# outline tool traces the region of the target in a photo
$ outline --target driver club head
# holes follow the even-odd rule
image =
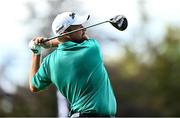
[[[112,18],[111,18],[109,22],[116,28],[121,31],[125,30],[127,28],[128,24],[128,22],[126,17],[122,15],[118,15],[116,16]]]

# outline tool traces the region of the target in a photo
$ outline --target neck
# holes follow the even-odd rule
[[[63,39],[59,39],[59,42],[63,43],[69,41],[76,42],[77,43],[81,43],[85,40],[87,39],[73,39],[65,38]]]
[[[70,39],[70,41],[78,43],[82,43],[84,40],[85,39],[77,40],[72,39],[71,41]]]

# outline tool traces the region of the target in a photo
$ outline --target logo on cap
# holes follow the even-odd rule
[[[71,13],[71,14],[68,15],[73,19],[75,18],[75,13]]]

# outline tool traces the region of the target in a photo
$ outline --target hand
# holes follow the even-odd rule
[[[44,48],[49,48],[53,47],[53,42],[51,40],[47,42],[44,42],[45,39],[42,37],[35,37],[37,38],[33,39],[36,45],[38,45]]]
[[[50,41],[46,42],[43,41],[46,40],[42,37],[35,37],[37,38],[33,39],[36,45],[38,45],[44,48],[50,48],[52,44],[50,44]]]
[[[29,43],[29,47],[35,55],[40,55],[41,53],[41,46],[40,46],[38,41],[39,37],[38,37],[34,39],[32,39]]]

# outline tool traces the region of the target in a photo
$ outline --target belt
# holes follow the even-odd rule
[[[75,113],[71,115],[70,118],[75,118],[80,117],[80,113]]]
[[[113,116],[103,115],[95,113],[83,113],[77,112],[79,113],[75,113],[70,116],[70,118],[84,117],[111,117]]]

